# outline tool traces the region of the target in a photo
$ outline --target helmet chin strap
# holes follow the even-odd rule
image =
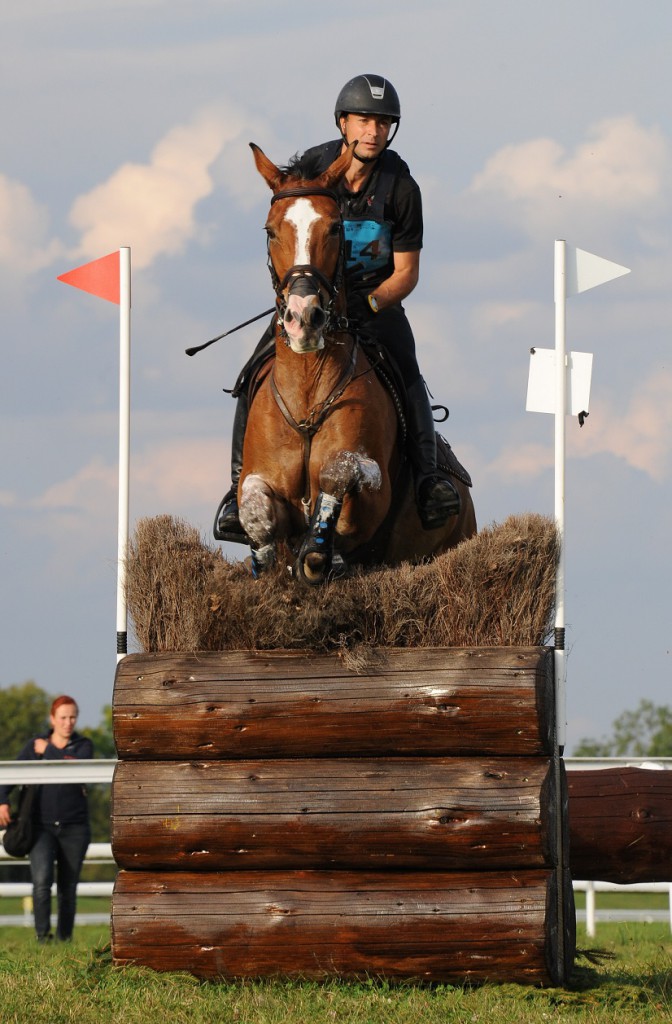
[[[360,156],[355,149],[354,154],[354,158],[358,161],[364,164],[373,163],[378,160],[378,156],[368,157],[364,156]]]

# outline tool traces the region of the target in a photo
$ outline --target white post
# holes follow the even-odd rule
[[[588,937],[594,938],[596,933],[596,909],[595,886],[593,881],[588,881],[586,889],[586,929]]]
[[[117,600],[116,624],[117,636],[117,661],[121,660],[127,652],[126,562],[128,553],[129,525],[130,432],[130,320],[131,298],[131,252],[129,247],[122,247],[119,252],[120,296],[120,352],[119,375],[119,458]]]
[[[555,518],[559,539],[559,553],[556,582],[555,648],[554,658],[555,664],[556,722],[558,747],[562,750],[566,737],[565,634],[565,448],[567,367],[566,346],[566,303],[567,293],[566,270],[566,242],[556,239],[554,269],[556,398],[555,403]]]

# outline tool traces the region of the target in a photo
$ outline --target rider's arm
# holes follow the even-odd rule
[[[419,277],[420,250],[408,252],[393,252],[394,268],[392,274],[373,289],[372,294],[376,299],[380,309],[402,302],[413,290],[417,285]]]

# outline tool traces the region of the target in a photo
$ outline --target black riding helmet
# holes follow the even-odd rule
[[[390,117],[396,127],[385,145],[389,146],[398,128],[401,114],[398,94],[390,82],[378,75],[367,74],[357,76],[346,83],[337,97],[334,114],[336,125],[340,129],[340,117],[350,113]]]

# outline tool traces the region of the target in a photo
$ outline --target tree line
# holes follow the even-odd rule
[[[582,739],[574,751],[574,756],[601,757],[644,757],[651,758],[672,756],[672,707],[655,705],[650,700],[642,699],[636,709],[623,712],[613,723],[611,737],[599,740],[589,739]]]

